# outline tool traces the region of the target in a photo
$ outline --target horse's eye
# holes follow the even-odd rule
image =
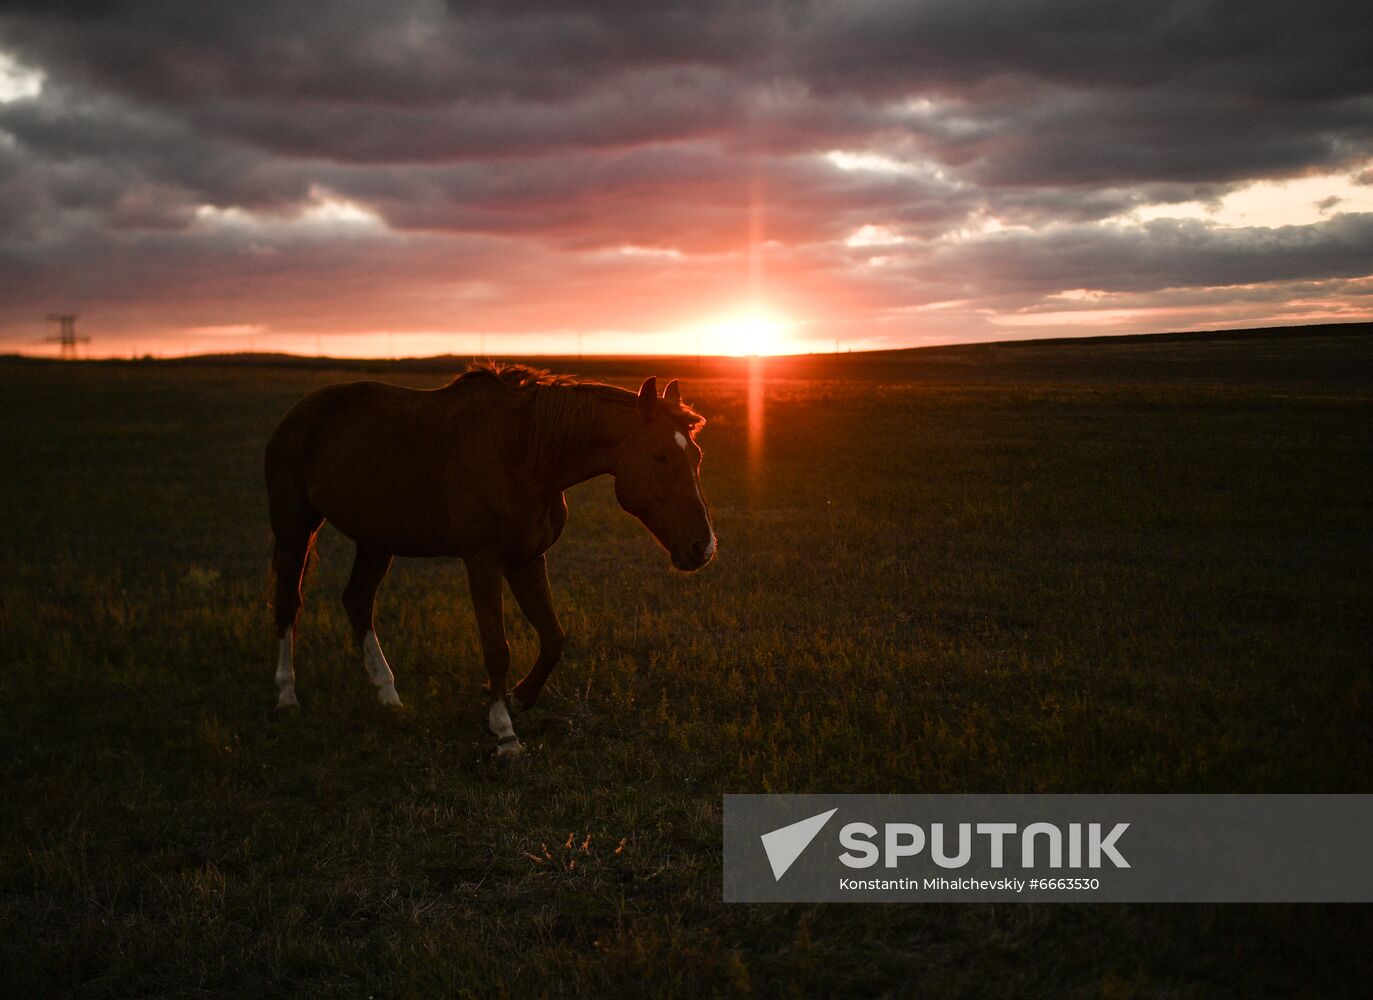
[[[668,456],[665,454],[659,453],[654,455],[654,459],[656,463],[662,464],[668,462]]]

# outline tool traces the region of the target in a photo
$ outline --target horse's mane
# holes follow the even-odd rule
[[[635,394],[627,390],[571,374],[557,374],[527,365],[486,360],[470,362],[465,371],[453,378],[449,385],[454,386],[479,380],[492,380],[512,394],[518,402],[532,401],[540,423],[563,425],[585,418],[591,395],[623,404],[635,404]],[[705,418],[685,403],[671,409],[660,399],[660,408],[671,420],[692,436],[705,424]],[[571,387],[580,391],[573,393],[549,393],[536,391],[547,387]]]
[[[486,360],[482,361],[471,361],[464,371],[452,379],[450,385],[479,378],[493,378],[509,389],[521,390],[538,385],[563,385],[594,384],[580,377],[567,374],[553,374],[546,370],[520,364]]]

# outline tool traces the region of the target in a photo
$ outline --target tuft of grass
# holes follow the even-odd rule
[[[1373,690],[1367,659],[1373,552],[1373,393],[1366,384],[1276,386],[1273,365],[1258,379],[1091,377],[1094,346],[1068,378],[978,379],[975,365],[857,380],[769,378],[761,452],[749,450],[747,383],[732,376],[685,382],[687,395],[708,417],[703,478],[722,544],[717,562],[698,576],[672,574],[650,539],[618,510],[606,480],[570,492],[571,522],[549,561],[570,648],[539,707],[516,721],[533,757],[515,769],[488,764],[479,649],[460,567],[441,560],[400,560],[382,588],[377,623],[407,709],[376,706],[339,603],[350,543],[326,527],[298,635],[299,712],[275,712],[261,446],[278,416],[309,388],[350,375],[302,368],[0,363],[0,438],[12,472],[0,480],[0,617],[7,653],[0,704],[0,978],[13,996],[842,996],[1357,996],[1367,978],[1368,906],[723,906],[719,816],[725,791],[1371,792]],[[534,657],[535,639],[508,602],[516,674]],[[1319,366],[1320,339],[1285,346],[1304,374]]]

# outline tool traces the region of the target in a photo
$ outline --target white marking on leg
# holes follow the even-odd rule
[[[402,704],[395,689],[394,676],[382,651],[374,631],[368,630],[363,641],[364,663],[372,682],[377,688],[380,702],[385,705],[398,706]]]
[[[507,740],[515,736],[512,720],[504,700],[497,700],[491,703],[488,714],[488,725],[492,732],[501,740]]]
[[[491,703],[488,714],[488,726],[498,738],[496,753],[497,758],[510,758],[518,756],[524,752],[524,748],[515,734],[510,714],[504,700],[500,699]]]
[[[277,669],[275,675],[275,679],[279,694],[278,699],[278,708],[298,705],[294,687],[295,681],[292,649],[294,628],[290,628],[280,640]]]
[[[680,432],[674,432],[674,439],[680,449],[685,451],[687,448],[687,438]]]

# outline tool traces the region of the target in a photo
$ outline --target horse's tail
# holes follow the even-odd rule
[[[262,594],[262,604],[270,609],[275,608],[278,603],[277,593],[278,579],[284,568],[284,561],[289,560],[289,552],[274,538],[272,544],[271,554],[268,561]],[[317,532],[310,534],[305,552],[305,559],[298,572],[298,586],[302,589],[312,576],[318,563],[317,541]]]
[[[279,633],[283,633],[294,624],[301,602],[301,585],[308,569],[314,563],[315,539],[324,518],[309,500],[306,487],[301,436],[292,425],[292,414],[288,414],[274,431],[268,442],[264,459],[264,476],[267,488],[269,517],[274,543],[269,572],[269,605],[275,609]]]

